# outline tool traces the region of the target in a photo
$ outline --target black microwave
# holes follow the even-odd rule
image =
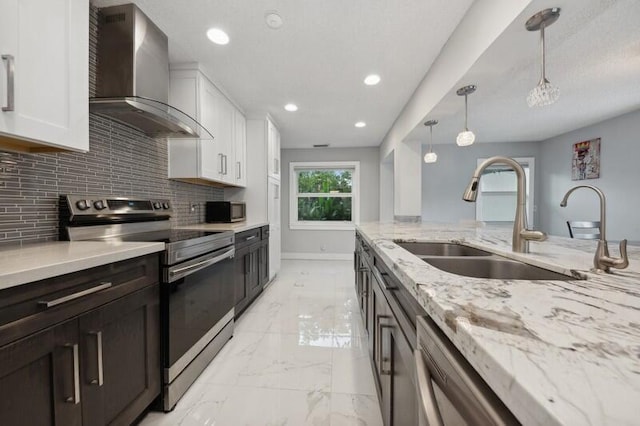
[[[205,221],[208,223],[226,223],[237,222],[246,220],[246,202],[224,201],[211,201],[206,203],[206,210]]]

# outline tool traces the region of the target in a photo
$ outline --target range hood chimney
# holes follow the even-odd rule
[[[100,9],[100,18],[98,30],[97,55],[96,97],[89,100],[90,112],[108,117],[140,130],[154,138],[196,138],[201,137],[212,138],[209,132],[194,119],[187,114],[168,105],[169,77],[168,38],[134,3]]]

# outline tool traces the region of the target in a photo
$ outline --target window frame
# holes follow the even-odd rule
[[[359,224],[360,200],[360,161],[326,161],[324,162],[291,162],[289,165],[289,228],[293,230],[355,230],[355,226]],[[341,197],[350,196],[352,203],[352,220],[348,222],[346,221],[302,221],[298,220],[298,198],[301,196],[309,196],[309,193],[298,194],[298,175],[297,171],[304,170],[328,170],[326,169],[352,170],[352,186],[350,194],[344,193],[331,194],[325,193],[311,193],[315,197]]]

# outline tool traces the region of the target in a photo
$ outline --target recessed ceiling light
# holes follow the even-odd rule
[[[230,40],[228,35],[223,30],[216,28],[212,28],[207,31],[207,36],[213,43],[221,45],[225,45],[229,43]]]
[[[277,29],[281,28],[283,24],[283,20],[281,16],[275,11],[270,11],[265,14],[265,21],[267,26],[272,29]]]
[[[364,79],[364,83],[367,85],[377,85],[381,80],[380,76],[376,74],[370,74]]]
[[[360,128],[362,128],[366,126],[366,123],[362,121],[360,121],[355,123],[355,127]]]
[[[284,106],[284,109],[290,112],[294,112],[298,110],[298,106],[297,105],[292,103],[289,103]]]

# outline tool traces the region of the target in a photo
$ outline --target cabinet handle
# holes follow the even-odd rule
[[[378,370],[381,375],[391,375],[390,368],[388,370],[384,368],[382,356],[383,356],[382,350],[383,344],[383,330],[392,328],[391,324],[383,324],[383,321],[386,321],[390,319],[387,315],[376,315],[377,329],[377,333],[378,337],[376,340],[376,344],[377,364]]]
[[[393,286],[388,284],[386,279],[384,278],[389,276],[389,274],[385,272],[381,272],[380,274],[382,283],[385,290],[395,290],[399,288],[397,286]]]
[[[416,388],[417,386],[419,403],[422,407],[422,412],[426,419],[426,423],[430,426],[443,426],[443,423],[440,411],[439,411],[432,384],[431,376],[429,371],[425,365],[420,349],[414,350],[414,355],[417,379]]]
[[[1,56],[2,60],[6,61],[7,83],[7,94],[6,98],[7,102],[7,107],[2,107],[2,111],[6,112],[10,111],[14,111],[15,107],[14,102],[14,85],[15,65],[14,56],[9,54]]]
[[[221,153],[218,154],[219,158],[219,167],[218,172],[219,174],[223,174],[223,156],[225,156]]]
[[[223,155],[224,163],[224,175],[227,175],[228,173],[228,166],[227,161],[228,157],[227,155]]]
[[[65,348],[71,349],[73,358],[73,395],[69,397],[65,398],[65,402],[70,403],[76,404],[80,403],[80,384],[79,361],[79,355],[78,344],[69,344],[64,345]]]
[[[380,325],[381,337],[381,343],[379,363],[380,368],[379,369],[381,375],[392,375],[391,354],[389,353],[386,357],[384,354],[384,338],[383,338],[385,330],[389,330],[393,329],[393,325],[389,324],[385,324],[381,321]],[[390,320],[390,317],[384,317],[380,320]]]
[[[96,337],[97,366],[98,368],[98,378],[90,380],[90,384],[94,385],[103,386],[103,361],[102,338],[102,331],[93,331],[88,334]]]
[[[51,301],[39,301],[38,304],[43,306],[47,309],[73,300],[95,293],[108,288],[112,287],[112,282],[101,282],[100,285],[75,293],[55,299]]]
[[[237,179],[241,179],[241,164],[240,162],[236,162],[237,166]]]
[[[249,241],[254,239],[257,237],[254,235],[252,236],[246,237],[245,241]]]

